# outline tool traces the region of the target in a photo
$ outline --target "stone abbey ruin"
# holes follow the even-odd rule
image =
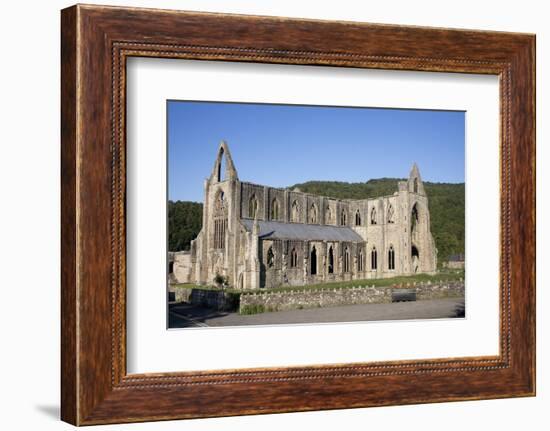
[[[202,229],[191,245],[190,251],[170,253],[170,279],[176,283],[213,284],[217,275],[225,277],[231,287],[239,289],[254,289],[304,285],[352,280],[380,278],[436,272],[437,252],[431,232],[428,201],[417,165],[413,165],[407,180],[399,182],[395,194],[371,199],[337,199],[304,193],[298,190],[282,189],[240,181],[227,144],[221,141],[210,178],[205,180]]]

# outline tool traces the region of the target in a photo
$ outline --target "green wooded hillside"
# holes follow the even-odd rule
[[[465,183],[456,184],[423,182],[428,197],[431,217],[431,227],[438,251],[439,263],[447,260],[449,255],[464,253],[465,211]],[[364,183],[353,183],[322,181],[312,181],[291,186],[290,189],[297,187],[303,192],[343,199],[361,199],[370,198],[393,194],[397,189],[397,183],[399,179],[390,178],[374,179]],[[168,216],[169,234],[168,243],[170,251],[189,250],[190,241],[195,238],[201,229],[202,221],[202,203],[183,201],[168,201]]]
[[[203,203],[184,201],[168,201],[168,251],[174,251],[189,250],[191,240],[195,239],[199,232],[202,226],[202,217]]]

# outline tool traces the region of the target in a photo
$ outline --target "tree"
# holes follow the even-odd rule
[[[202,203],[183,201],[168,201],[168,251],[175,251],[189,250],[191,241],[196,238],[202,227],[202,215],[203,207]]]

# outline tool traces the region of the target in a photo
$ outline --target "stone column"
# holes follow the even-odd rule
[[[248,276],[248,286],[245,286],[245,288],[256,289],[260,287],[260,274],[259,251],[259,227],[258,222],[256,217],[253,227],[252,232],[247,234],[248,250],[247,256],[248,264],[247,272]]]
[[[284,192],[284,197],[282,205],[283,217],[283,221],[286,223],[290,222],[289,221],[289,193],[287,189],[285,189]]]
[[[264,186],[264,200],[263,198],[264,203],[263,220],[267,221],[268,220],[270,219],[269,214],[270,216],[269,208],[270,204],[269,199],[269,188],[266,186]]]

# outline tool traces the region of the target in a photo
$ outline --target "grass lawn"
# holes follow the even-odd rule
[[[420,274],[408,276],[401,276],[389,278],[360,280],[355,280],[298,286],[288,286],[266,289],[255,289],[241,290],[229,288],[223,290],[229,293],[245,293],[270,292],[281,292],[306,289],[334,289],[347,288],[361,286],[384,286],[405,285],[409,283],[419,282],[424,283],[429,282],[447,282],[464,280],[464,270],[443,270],[435,275]],[[212,286],[189,284],[177,284],[176,287],[182,287],[215,290],[221,290],[219,287]]]

